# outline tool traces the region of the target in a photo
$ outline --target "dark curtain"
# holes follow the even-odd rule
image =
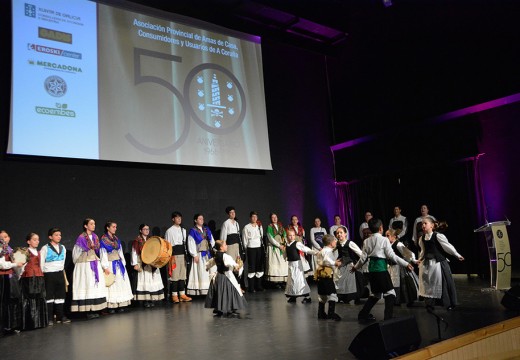
[[[428,205],[431,215],[448,223],[448,228],[445,233],[449,240],[467,260],[462,263],[455,259],[450,261],[453,273],[474,274],[485,274],[489,268],[485,243],[472,231],[483,223],[485,218],[478,165],[478,157],[472,157],[448,164],[426,164],[427,166],[369,177],[350,182],[337,183],[336,187],[339,209],[353,239],[360,244],[359,226],[364,220],[365,211],[371,211],[374,216],[381,219],[386,229],[393,214],[394,205],[400,205],[403,215],[407,217],[409,225],[408,233],[411,234],[414,220],[420,215],[419,210],[422,204]]]

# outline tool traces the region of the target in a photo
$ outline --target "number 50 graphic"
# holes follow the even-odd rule
[[[145,153],[153,155],[162,155],[174,152],[184,144],[190,129],[190,117],[194,120],[197,125],[208,132],[218,135],[228,134],[239,128],[245,119],[246,109],[245,93],[237,78],[228,70],[220,65],[209,63],[203,63],[193,68],[188,74],[185,79],[182,92],[171,82],[156,76],[146,76],[141,74],[141,56],[146,56],[174,63],[182,63],[182,57],[140,48],[134,48],[134,74],[135,86],[145,83],[154,83],[168,91],[179,101],[182,107],[183,119],[172,119],[175,122],[183,120],[184,124],[183,129],[170,145],[160,148],[153,147],[143,144],[130,133],[126,134],[126,139],[136,148]]]

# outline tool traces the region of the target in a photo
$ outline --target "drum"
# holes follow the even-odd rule
[[[145,243],[142,249],[141,255],[141,259],[143,263],[150,265],[157,268],[160,268],[168,264],[170,258],[172,254],[172,248],[171,244],[162,238],[158,236],[151,236]]]
[[[20,263],[24,264],[28,261],[29,257],[29,250],[25,247],[17,247],[13,253],[13,261],[16,263]]]

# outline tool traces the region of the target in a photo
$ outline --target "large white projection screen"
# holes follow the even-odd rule
[[[199,166],[272,170],[270,155],[264,93],[260,39],[189,19],[148,9],[145,15],[124,7],[120,1],[115,6],[83,0],[13,0],[12,99],[8,153],[12,154]]]

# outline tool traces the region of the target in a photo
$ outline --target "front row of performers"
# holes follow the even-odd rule
[[[302,303],[311,303],[308,275],[313,273],[317,285],[319,302],[318,319],[341,320],[335,309],[336,302],[358,302],[367,287],[371,293],[357,317],[361,321],[376,320],[369,310],[383,297],[385,302],[384,319],[392,318],[394,304],[404,302],[410,306],[419,298],[425,299],[426,306],[441,304],[450,310],[457,305],[456,291],[447,258],[448,254],[464,260],[443,234],[437,231],[438,222],[428,216],[422,220],[423,235],[419,240],[420,253],[418,259],[398,239],[398,231],[390,229],[383,235],[382,221],[373,217],[368,223],[371,234],[364,242],[362,249],[348,239],[348,230],[343,225],[337,228],[334,236],[327,234],[321,238],[320,249],[306,247],[294,227],[283,228],[273,213],[266,234],[269,242],[264,252],[262,225],[257,222],[257,214],[251,211],[250,222],[237,238],[238,226],[231,215],[226,240],[214,240],[202,214],[194,215],[194,225],[188,233],[181,227],[182,215],[176,211],[172,215],[173,225],[166,231],[165,238],[172,246],[173,253],[167,265],[168,293],[173,303],[193,301],[188,295],[206,295],[205,307],[213,308],[215,316],[238,316],[237,311],[246,307],[244,295],[245,276],[238,276],[242,271],[242,261],[247,260],[247,289],[252,292],[263,290],[262,283],[265,268],[267,281],[280,285],[285,282],[285,293],[289,303],[294,303],[298,297],[303,297]],[[133,300],[140,301],[147,308],[164,299],[165,295],[160,269],[144,263],[141,258],[144,245],[149,238],[150,228],[145,224],[140,225],[139,234],[132,243],[131,266],[137,276],[132,288],[115,222],[107,222],[101,239],[95,233],[95,220],[88,218],[83,221],[83,231],[77,239],[72,253],[73,271],[71,312],[83,312],[88,319],[99,317],[99,312],[122,312]],[[10,332],[70,322],[65,316],[64,305],[68,283],[64,270],[66,251],[61,242],[61,232],[57,227],[48,231],[49,242],[38,251],[39,236],[31,232],[26,238],[28,247],[22,252],[13,250],[9,245],[10,237],[5,231],[0,232],[0,299],[2,331]],[[419,265],[419,277],[413,271],[413,264]],[[187,267],[188,259],[193,260],[188,276]]]

